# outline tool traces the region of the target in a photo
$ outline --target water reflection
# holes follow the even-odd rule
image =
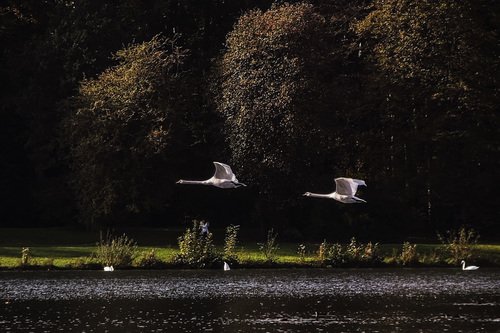
[[[430,270],[417,269],[399,270],[377,270],[373,269],[349,270],[310,270],[233,270],[229,272],[217,271],[116,271],[112,273],[96,272],[0,272],[0,326],[5,332],[25,330],[37,331],[134,332],[330,332],[495,332],[500,331],[500,271],[484,269],[473,273],[450,269]]]

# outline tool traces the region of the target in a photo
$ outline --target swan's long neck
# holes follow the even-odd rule
[[[465,270],[465,265],[466,265],[464,260],[463,262],[462,260],[462,269]]]
[[[326,194],[310,193],[309,191],[308,195],[309,197],[322,198],[331,198],[330,194]]]
[[[201,181],[189,180],[179,180],[178,183],[181,184],[185,184],[202,185],[211,185],[210,181],[206,180]]]

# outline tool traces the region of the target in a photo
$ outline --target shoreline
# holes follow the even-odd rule
[[[178,242],[183,230],[178,229],[140,230],[129,230],[134,240],[134,254],[121,266],[115,265],[116,269],[136,270],[141,269],[167,270],[178,269],[221,269],[225,259],[232,268],[253,269],[271,269],[290,268],[312,269],[323,268],[327,269],[344,268],[460,268],[460,260],[466,257],[467,264],[483,267],[500,267],[500,244],[495,242],[488,244],[466,244],[462,250],[454,254],[447,249],[447,245],[436,241],[413,243],[362,243],[352,239],[351,243],[307,242],[275,242],[266,254],[262,247],[264,245],[247,230],[242,235],[242,240],[235,240],[230,256],[224,255],[223,230],[216,230],[218,238],[213,244],[213,252],[201,261],[196,258],[186,258],[179,260],[180,251]],[[95,256],[98,244],[94,240],[100,236],[95,233],[80,232],[75,230],[58,228],[54,229],[1,229],[0,242],[0,271],[53,270],[101,270],[103,261]],[[28,247],[27,253],[22,251]]]
[[[382,261],[371,263],[348,263],[335,265],[333,264],[321,264],[318,262],[296,263],[292,262],[269,262],[255,261],[251,262],[231,263],[231,269],[335,269],[392,269],[396,270],[405,269],[426,269],[430,268],[443,269],[445,268],[461,270],[461,266],[457,264],[447,263],[416,263],[405,265],[398,263],[390,263]],[[38,264],[0,266],[0,271],[99,271],[103,270],[103,266],[96,263],[75,263],[66,265]],[[219,270],[223,268],[223,262],[216,262],[210,265],[203,267],[196,267],[170,262],[161,262],[150,266],[138,266],[134,265],[130,266],[115,267],[115,270],[131,271],[144,270]],[[470,261],[481,268],[500,268],[500,264],[487,258],[482,258]]]

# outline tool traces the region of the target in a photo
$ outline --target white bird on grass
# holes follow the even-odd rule
[[[349,178],[342,178],[335,178],[336,188],[335,192],[327,194],[319,194],[308,192],[302,194],[307,197],[325,198],[332,199],[336,200],[343,203],[366,203],[366,201],[355,196],[358,186],[366,186],[365,180],[361,180]]]
[[[466,266],[465,262],[463,259],[461,262],[462,266],[462,270],[467,271],[472,270],[476,270],[480,267],[476,266]]]
[[[215,186],[221,188],[235,188],[246,185],[238,181],[235,175],[232,171],[230,166],[222,163],[217,162],[213,162],[215,166],[215,172],[214,176],[207,180],[201,181],[186,180],[182,180],[177,181],[177,184],[187,184],[210,185]]]
[[[223,266],[224,271],[229,271],[230,269],[229,263],[228,265],[227,262],[224,262],[224,268]]]
[[[115,271],[114,270],[113,266],[105,266],[104,269],[104,271],[109,272]]]

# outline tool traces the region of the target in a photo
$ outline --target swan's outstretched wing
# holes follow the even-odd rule
[[[216,170],[215,171],[214,177],[220,179],[226,179],[231,181],[238,182],[237,181],[236,177],[232,171],[230,166],[219,162],[213,162],[215,166]]]
[[[366,183],[362,180],[354,179],[350,178],[346,178],[340,177],[342,178],[337,178],[335,179],[336,187],[336,192],[339,194],[344,195],[353,196],[356,194],[358,186],[361,185],[366,186]]]

